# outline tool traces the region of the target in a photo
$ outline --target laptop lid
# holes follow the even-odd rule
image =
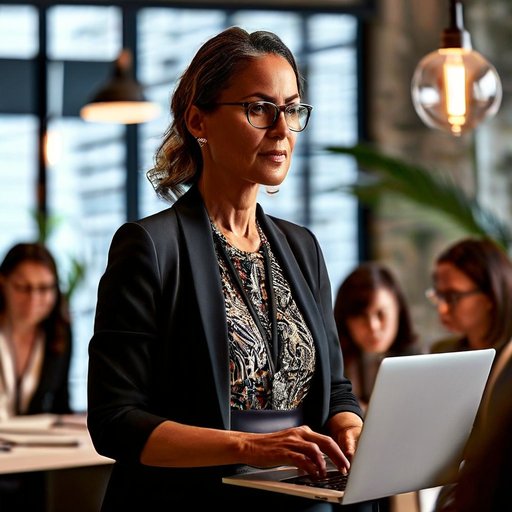
[[[437,486],[454,481],[462,456],[463,449],[471,431],[495,354],[494,349],[389,357],[381,363],[366,414],[363,428],[344,491],[282,481],[305,473],[294,468],[283,467],[246,473],[223,478],[223,483],[245,486],[326,501],[349,504]]]

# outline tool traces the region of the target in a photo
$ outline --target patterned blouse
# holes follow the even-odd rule
[[[258,252],[244,252],[229,244],[225,237],[212,222],[216,251],[219,265],[226,310],[229,341],[231,400],[231,408],[238,410],[260,409],[289,410],[297,408],[307,395],[315,369],[315,350],[312,336],[294,299],[289,286],[264,234],[258,224],[259,233],[262,243]],[[275,374],[267,346],[272,350],[272,324],[269,317],[270,308],[265,268],[264,248],[268,251],[271,267],[271,276],[276,304],[278,351],[278,363]],[[247,297],[252,302],[268,340],[264,340],[241,294],[223,253],[229,257],[239,276]]]

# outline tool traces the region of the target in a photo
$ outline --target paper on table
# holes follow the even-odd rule
[[[23,432],[38,433],[43,433],[51,428],[55,423],[58,417],[56,414],[36,414],[34,415],[26,415],[14,416],[0,421],[0,432],[14,432],[19,433]]]
[[[38,414],[36,415],[24,415],[12,417],[0,422],[0,445],[17,446],[76,446],[80,443],[75,436],[63,434],[59,429],[52,428],[57,424],[59,416],[54,414]]]
[[[42,434],[22,434],[0,433],[0,445],[16,446],[51,447],[66,447],[77,446],[80,444],[79,440],[71,436],[50,434],[46,435]]]
[[[87,428],[86,413],[73,413],[71,414],[67,414],[57,415],[57,416],[53,425],[55,427],[71,428],[76,429],[81,429],[86,430]]]

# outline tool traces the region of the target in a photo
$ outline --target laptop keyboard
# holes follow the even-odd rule
[[[314,478],[307,475],[288,478],[283,480],[284,482],[315,487],[325,488],[344,492],[348,476],[349,475],[344,475],[340,472],[336,470],[332,470],[327,472],[326,478]]]

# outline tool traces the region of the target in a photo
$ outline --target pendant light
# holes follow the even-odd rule
[[[502,88],[499,76],[495,68],[479,53],[472,49],[470,34],[465,30],[463,16],[463,4],[461,0],[450,0],[450,25],[443,31],[440,48],[424,57],[419,63],[414,73],[411,86],[413,105],[418,115],[427,126],[449,132],[456,137],[473,129],[482,121],[495,115],[499,108],[502,97]]]
[[[142,86],[133,78],[132,55],[129,50],[123,49],[116,61],[113,73],[110,79],[102,88],[97,91],[89,103],[82,107],[80,114],[83,119],[91,122],[129,124],[143,123],[153,119],[160,114],[160,105],[146,100]]]

